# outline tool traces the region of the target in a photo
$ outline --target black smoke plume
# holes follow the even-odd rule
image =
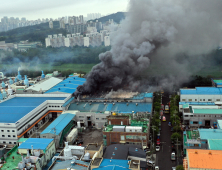
[[[189,70],[189,65],[194,65],[196,71],[205,67],[203,60],[203,55],[208,53],[222,42],[222,24],[221,20],[222,16],[222,0],[216,0],[213,1],[205,0],[132,0],[129,3],[128,13],[126,17],[119,29],[111,34],[111,50],[99,55],[101,62],[95,66],[87,76],[87,80],[84,85],[78,87],[75,95],[91,93],[112,89],[116,90],[124,87],[128,87],[132,90],[137,90],[139,87],[144,86],[143,81],[135,80],[136,76],[143,73],[149,66],[151,62],[155,63],[159,68],[165,69],[167,76],[158,83],[165,87],[169,87],[187,81],[194,70]],[[182,54],[186,54],[186,60],[181,61],[177,58]],[[176,73],[176,77],[171,76],[172,73]]]

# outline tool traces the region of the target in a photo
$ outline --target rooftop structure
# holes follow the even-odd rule
[[[222,79],[211,79],[212,83],[213,86],[216,87],[222,87]]]
[[[63,161],[59,160],[56,160],[56,162],[50,169],[50,170],[67,169],[69,168],[77,170],[88,170],[88,168],[90,164],[90,162],[86,162],[79,160],[67,160]]]
[[[99,167],[97,168],[92,169],[95,170],[105,170],[103,169],[110,170],[123,170],[130,169],[128,163],[129,160],[119,160],[117,159],[113,160],[107,159],[103,159]]]
[[[44,93],[67,93],[71,94],[75,92],[77,87],[80,85],[81,85],[86,81],[85,78],[81,78],[76,76],[74,77],[70,77],[61,82]]]
[[[217,127],[218,129],[222,129],[222,120],[217,120]]]
[[[193,168],[200,169],[221,169],[222,165],[221,159],[222,155],[222,151],[210,150],[205,150],[187,149],[187,153],[188,169],[195,169]]]

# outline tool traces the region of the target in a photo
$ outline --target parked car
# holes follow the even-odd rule
[[[157,135],[157,137],[160,136],[160,130]]]
[[[164,110],[164,106],[165,105],[161,104],[161,110]]]
[[[167,105],[165,105],[165,110],[169,110],[169,106]]]
[[[166,121],[166,117],[164,115],[162,118],[162,121]]]
[[[155,166],[155,162],[151,160],[149,160],[147,161],[148,165],[149,166],[153,166],[154,167]]]
[[[175,152],[172,152],[171,155],[171,160],[176,160],[176,157]]]
[[[160,145],[160,139],[157,139],[157,145]]]
[[[172,170],[176,170],[176,167],[172,167]]]
[[[156,146],[156,151],[160,151],[160,146]]]
[[[169,121],[168,126],[171,126],[171,122],[170,123]]]
[[[173,132],[173,127],[171,127],[171,132]]]
[[[160,121],[162,117],[160,115],[159,117]]]
[[[155,166],[155,170],[159,170],[159,166]]]

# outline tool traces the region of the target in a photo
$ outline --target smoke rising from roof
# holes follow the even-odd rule
[[[88,75],[86,83],[84,85],[77,88],[76,94],[83,93],[92,93],[98,91],[102,91],[110,88],[117,89],[128,86],[135,90],[142,85],[140,81],[135,81],[135,76],[142,73],[145,69],[149,67],[151,61],[164,68],[170,77],[162,80],[163,86],[172,86],[175,82],[175,78],[171,76],[171,72],[177,73],[176,85],[189,79],[189,75],[193,72],[187,68],[190,64],[198,66],[196,69],[200,69],[205,66],[202,61],[202,55],[208,53],[219,45],[222,39],[222,33],[221,35],[222,25],[221,21],[222,15],[221,11],[222,7],[222,1],[218,0],[211,1],[207,0],[166,0],[131,0],[129,3],[128,13],[125,20],[123,21],[120,29],[112,34],[111,35],[111,50],[99,55],[101,62],[94,67]],[[180,54],[186,54],[186,59],[180,60]]]

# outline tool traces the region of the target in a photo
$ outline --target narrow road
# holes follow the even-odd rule
[[[172,149],[171,140],[171,133],[169,125],[168,127],[168,123],[170,120],[170,113],[164,113],[164,115],[166,118],[166,122],[163,122],[161,119],[161,134],[160,139],[161,143],[161,147],[159,152],[156,152],[157,154],[158,165],[160,169],[161,170],[171,170],[173,166],[174,168],[176,165],[176,161],[171,161],[171,153]],[[162,102],[165,106],[169,101],[169,95],[164,93],[162,97]]]

